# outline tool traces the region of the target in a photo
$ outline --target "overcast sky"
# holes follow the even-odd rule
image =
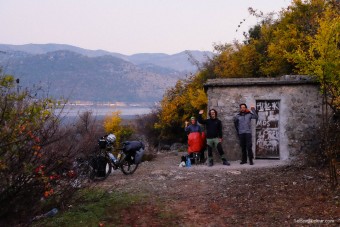
[[[284,7],[289,6],[292,0],[0,0],[0,44],[26,44],[31,43],[40,44],[53,43],[74,45],[83,48],[95,50],[100,49],[124,54],[147,53],[163,53],[172,54],[187,50],[213,51],[213,43],[217,44],[231,42],[236,39],[242,41],[243,31],[247,31],[252,26],[256,24],[257,19],[249,15],[248,6],[265,12],[278,12]],[[247,19],[236,33],[237,27],[242,19]]]

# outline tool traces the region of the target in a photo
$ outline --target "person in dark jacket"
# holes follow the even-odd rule
[[[234,124],[240,140],[240,144],[242,151],[242,159],[240,164],[246,164],[247,162],[247,154],[249,159],[249,164],[251,165],[255,164],[253,162],[252,139],[251,130],[251,120],[254,119],[258,120],[258,115],[256,114],[255,109],[252,105],[251,110],[251,111],[248,109],[246,104],[243,103],[239,105],[240,107],[240,111],[234,118]]]
[[[205,125],[206,129],[206,133],[208,152],[208,166],[213,166],[213,156],[212,149],[215,147],[219,153],[223,162],[223,165],[230,165],[226,158],[221,144],[222,140],[222,125],[221,121],[217,118],[217,112],[214,108],[209,111],[209,116],[210,118],[205,120],[202,118],[203,110],[200,110],[199,113],[198,122],[201,124]]]

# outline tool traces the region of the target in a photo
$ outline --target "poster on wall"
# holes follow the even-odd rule
[[[256,109],[258,116],[258,120],[256,126],[256,143],[255,158],[264,158],[279,159],[280,155],[279,154],[279,126],[280,100],[256,100]]]

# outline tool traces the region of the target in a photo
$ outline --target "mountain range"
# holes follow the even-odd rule
[[[41,86],[45,92],[57,99],[62,97],[71,100],[102,102],[125,102],[129,103],[144,102],[152,102],[159,101],[167,89],[175,84],[178,79],[184,79],[189,75],[197,71],[197,66],[191,62],[202,63],[213,56],[212,52],[192,51],[185,51],[171,55],[160,53],[143,53],[131,55],[127,55],[101,50],[89,50],[70,45],[56,44],[36,44],[16,45],[0,44],[0,66],[4,74],[10,74],[19,79],[21,87]]]

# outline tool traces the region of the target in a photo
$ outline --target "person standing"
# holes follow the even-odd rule
[[[221,121],[217,118],[217,112],[214,108],[209,111],[209,119],[204,120],[201,115],[205,112],[201,109],[199,112],[198,122],[206,127],[206,136],[208,152],[208,166],[213,166],[213,158],[212,149],[215,147],[220,155],[223,163],[223,165],[230,165],[230,164],[227,160],[223,151],[221,141],[222,143],[222,125]]]
[[[195,117],[192,117],[190,118],[191,122],[190,126],[188,121],[185,121],[185,132],[189,133],[188,134],[193,132],[197,132],[201,133],[201,127],[197,124],[196,119]]]
[[[203,141],[202,128],[198,125],[195,117],[191,117],[190,119],[191,123],[190,126],[188,121],[185,121],[185,132],[187,132],[188,136],[188,149],[189,157],[192,158],[194,157],[194,153],[197,153],[199,156],[199,161],[202,162],[204,161],[204,146]]]
[[[240,109],[240,111],[234,118],[234,124],[239,137],[241,149],[242,149],[242,159],[240,164],[246,164],[247,162],[247,154],[249,159],[249,164],[252,165],[254,164],[253,159],[252,143],[251,126],[251,119],[258,119],[258,115],[256,114],[255,109],[252,105],[251,110],[247,109],[247,104],[243,103],[239,105]]]

